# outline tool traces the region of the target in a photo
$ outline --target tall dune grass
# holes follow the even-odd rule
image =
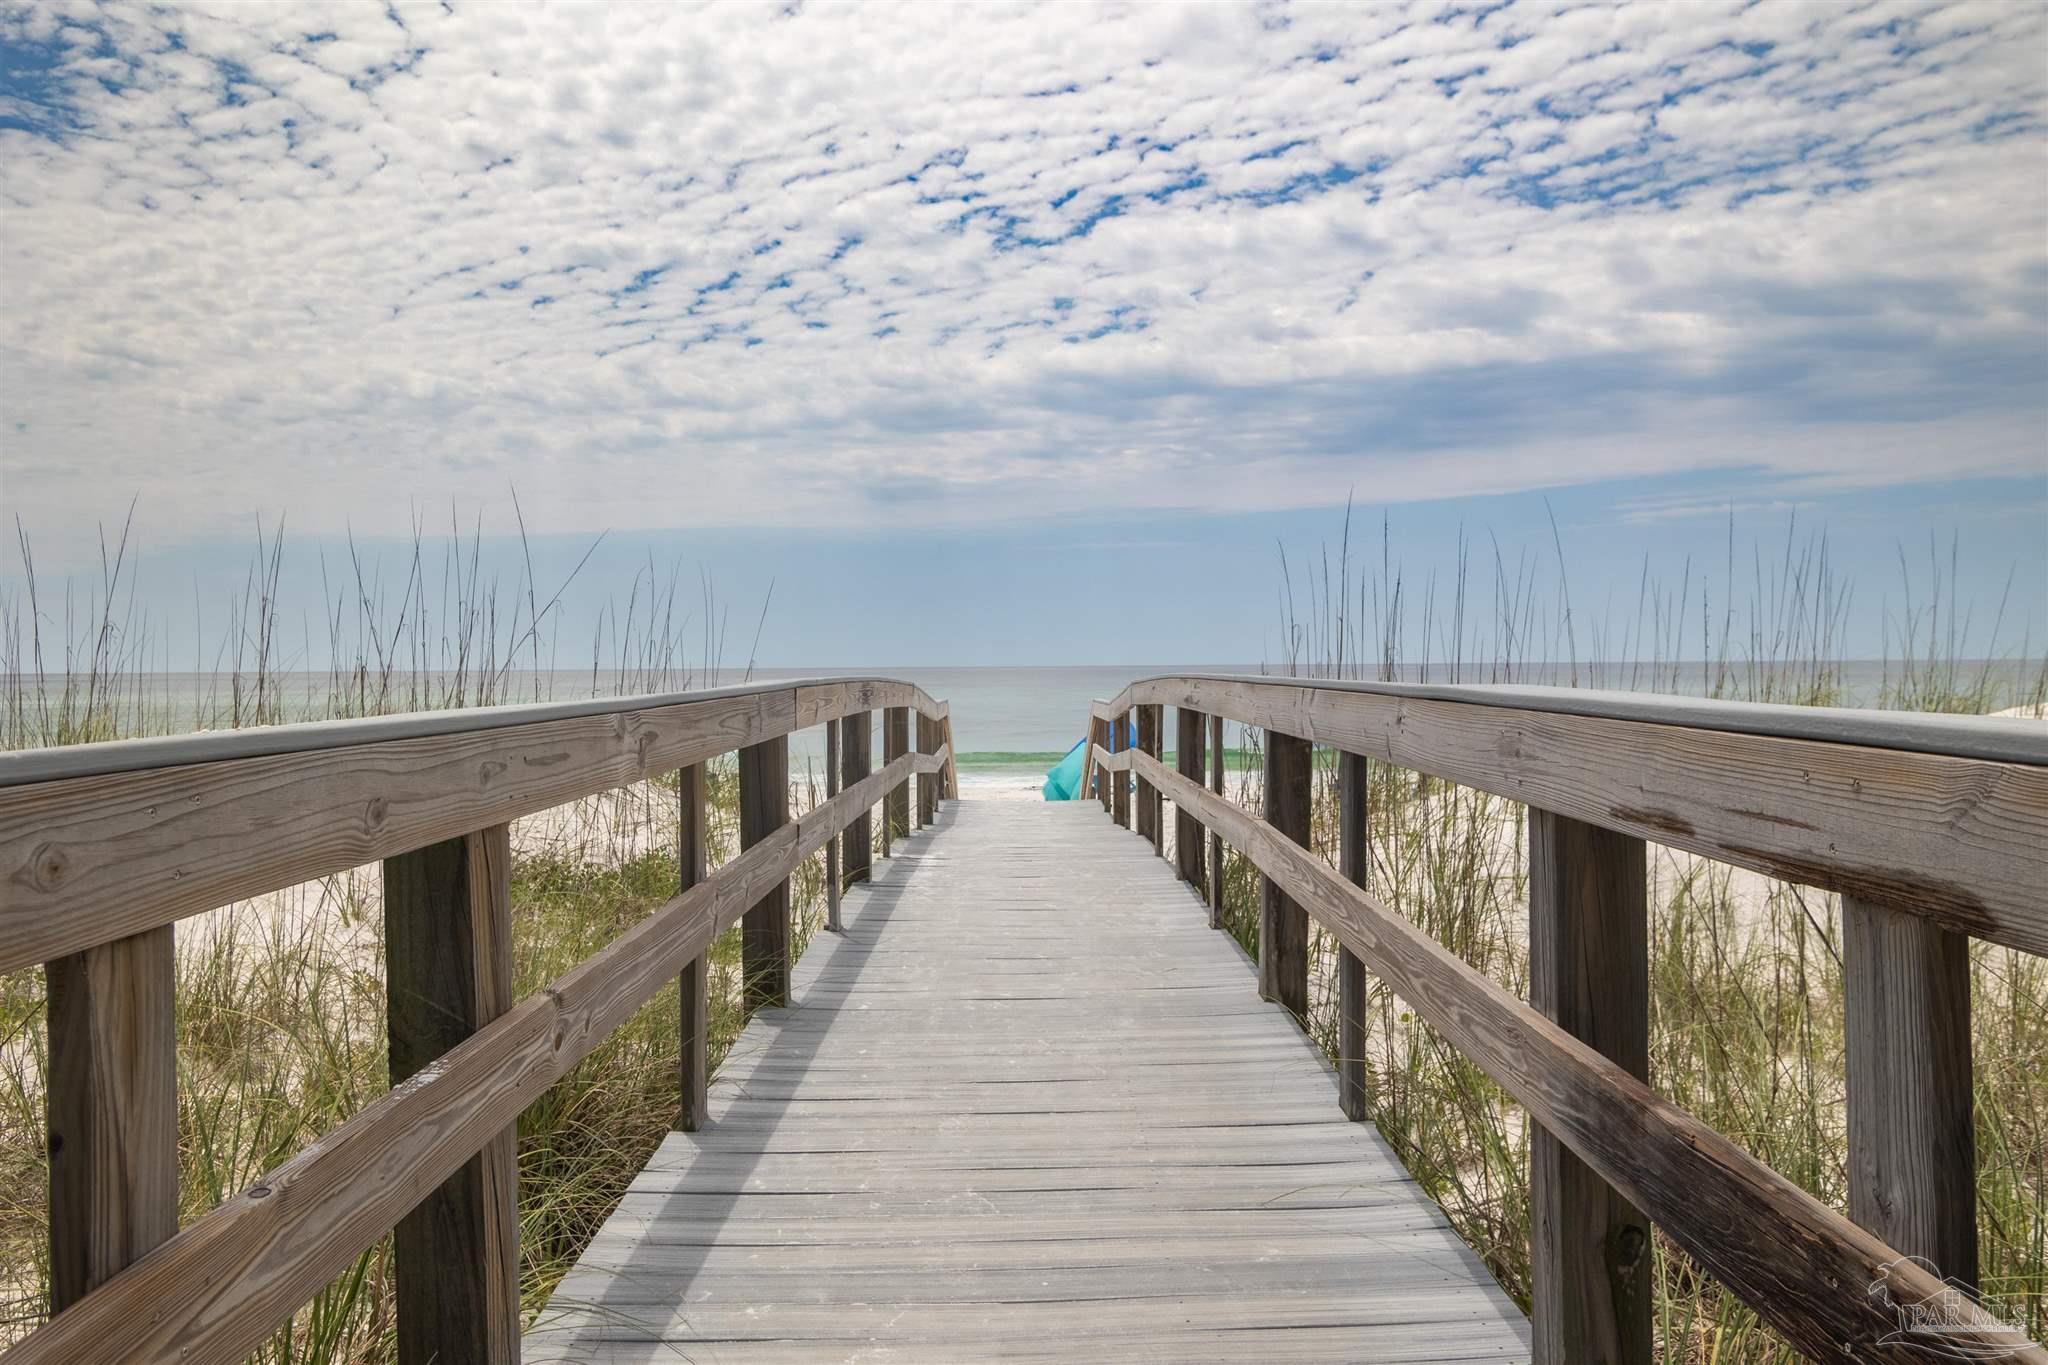
[[[210,648],[183,670],[205,685],[172,694],[164,629],[141,607],[126,527],[110,537],[96,581],[41,596],[24,536],[21,581],[0,593],[0,747],[16,748],[307,719],[546,699],[571,648],[590,695],[683,689],[714,674],[726,623],[708,582],[649,564],[615,597],[585,655],[560,637],[563,584],[536,583],[530,566],[505,583],[481,569],[480,528],[415,538],[411,558],[392,578],[359,556],[321,569],[323,620],[294,634],[278,609],[285,554],[276,531],[259,537],[241,594],[216,612]],[[1353,559],[1348,524],[1336,555],[1286,565],[1281,670],[1310,675],[1636,687],[1805,703],[1840,700],[1851,597],[1815,535],[1751,555],[1747,609],[1708,614],[1704,581],[1687,568],[1670,588],[1645,571],[1625,626],[1575,617],[1562,575],[1529,558],[1414,586],[1382,545],[1377,568]],[[380,904],[374,867],[180,922],[178,968],[180,1195],[188,1223],[386,1090]],[[1825,1200],[1842,1203],[1839,915],[1832,899],[1657,849],[1653,858],[1652,1082]],[[677,1001],[666,989],[519,1118],[523,1300],[535,1314],[674,1119]],[[1374,1113],[1382,1131],[1510,1292],[1527,1302],[1527,1126],[1518,1108],[1382,986],[1372,999]],[[1520,807],[1379,764],[1373,769],[1373,882],[1381,897],[1512,990],[1527,992],[1526,888]],[[1980,945],[1974,951],[1980,1191],[1985,1290],[2042,1332],[2048,1103],[2033,1072],[2048,1049],[2048,977],[2040,960]],[[676,884],[674,789],[658,780],[523,822],[515,829],[514,926],[518,994],[529,994],[663,902]],[[0,1345],[24,1336],[47,1315],[44,986],[40,969],[0,976]],[[1955,595],[1952,560],[1904,570],[1909,610],[1888,618],[1882,705],[1969,711],[2041,703],[2048,673],[2026,646],[2004,657]],[[265,1363],[384,1362],[393,1358],[389,1240],[369,1250],[256,1354]],[[1776,1361],[1789,1354],[1747,1311],[1660,1240],[1658,1333],[1666,1361]],[[741,1026],[736,932],[714,944],[713,1059]],[[737,847],[736,782],[729,763],[710,769],[712,862]],[[1318,935],[1309,1028],[1334,1050],[1333,943]],[[1229,926],[1255,951],[1257,881],[1248,864],[1227,864]],[[822,868],[814,858],[795,879],[799,952],[822,914]],[[1318,764],[1315,843],[1335,860],[1333,773]],[[1257,733],[1238,795],[1256,808]]]
[[[23,576],[0,595],[0,747],[18,748],[264,724],[545,699],[559,686],[557,608],[564,586],[493,582],[481,572],[481,527],[434,542],[421,530],[396,584],[354,553],[338,589],[322,567],[327,665],[307,670],[308,643],[289,649],[277,607],[284,554],[280,535],[261,535],[241,594],[225,605],[221,635],[175,693],[165,686],[161,628],[139,607],[127,526],[110,539],[97,580],[51,601],[40,592],[26,536],[19,545]],[[180,1217],[189,1223],[367,1105],[387,1089],[380,878],[371,866],[179,922],[177,979]],[[667,987],[519,1117],[522,1301],[535,1314],[672,1124],[678,1105],[678,995]],[[600,948],[674,894],[680,811],[672,776],[514,823],[513,918],[516,993],[523,998]],[[0,976],[0,1347],[23,1337],[48,1316],[45,985],[40,968]],[[589,653],[588,695],[684,690],[716,675],[726,622],[708,578],[692,582],[647,565],[601,615]],[[253,1358],[278,1365],[389,1361],[394,1355],[390,1245],[384,1238],[295,1316]],[[723,1056],[742,1024],[738,928],[712,945],[712,1062]],[[708,767],[710,861],[716,866],[737,852],[737,778],[730,760]],[[793,878],[797,953],[819,926],[824,902],[822,857],[805,862]],[[799,813],[821,797],[807,774],[792,792]]]
[[[1753,554],[1746,606],[1707,613],[1705,585],[1688,570],[1670,591],[1644,571],[1636,616],[1613,641],[1575,617],[1562,573],[1493,556],[1489,586],[1475,590],[1464,554],[1448,586],[1426,579],[1419,597],[1387,550],[1359,570],[1350,550],[1349,517],[1338,549],[1282,562],[1283,673],[1318,677],[1617,686],[1796,704],[1838,704],[1846,698],[1841,643],[1850,622],[1850,590],[1833,575],[1825,535],[1789,536],[1772,557]],[[1834,1208],[1846,1208],[1842,968],[1837,897],[1651,846],[1651,1085]],[[1508,1291],[1526,1308],[1530,1294],[1527,1115],[1505,1093],[1375,979],[1367,1063],[1376,1125]],[[2038,1073],[2048,1049],[2048,960],[1977,941],[1972,954],[1981,1287],[1988,1305],[2039,1339],[2048,1324],[2048,1092]],[[1528,987],[1526,825],[1520,804],[1387,765],[1370,768],[1371,880],[1376,895],[1480,970],[1525,999]],[[2017,707],[2040,715],[2048,674],[2029,637],[2008,647],[2003,609],[1981,621],[1954,597],[1954,554],[1931,545],[1924,573],[1901,556],[1904,610],[1882,619],[1886,654],[1873,705],[1971,714]],[[1662,1235],[1656,1239],[1656,1337],[1663,1362],[1776,1362],[1800,1357]],[[1313,937],[1311,1007],[1305,1025],[1327,1053],[1337,1055],[1336,942],[1319,928]],[[1226,926],[1255,954],[1259,877],[1235,855],[1226,864]],[[1336,865],[1337,797],[1333,756],[1317,751],[1313,845]],[[1259,786],[1247,772],[1236,795],[1256,808]]]

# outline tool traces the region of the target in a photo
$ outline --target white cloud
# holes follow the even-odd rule
[[[102,7],[81,2],[0,10],[0,41],[16,49],[0,80],[0,498],[60,538],[140,493],[150,517],[200,536],[255,509],[288,510],[301,529],[391,527],[416,503],[495,497],[516,480],[536,529],[839,521],[875,506],[912,522],[1031,518],[1094,505],[1236,507],[1334,502],[1369,475],[1377,499],[1729,466],[1800,488],[2048,471],[2048,26],[2039,7],[1519,5],[1479,17],[1425,7],[734,7],[491,5]]]

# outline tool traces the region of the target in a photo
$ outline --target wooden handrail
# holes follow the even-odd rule
[[[952,775],[949,709],[910,684],[883,679],[832,679],[601,703],[295,727],[0,758],[0,854],[14,863],[0,891],[0,970],[56,956],[119,973],[86,1004],[102,1014],[125,1007],[129,986],[146,1001],[169,999],[171,956],[124,946],[153,941],[174,918],[279,886],[490,829],[502,843],[507,819],[677,768],[686,769],[685,820],[701,822],[701,762],[733,748],[744,749],[741,779],[787,783],[784,735],[795,729],[862,718],[875,707],[913,708],[945,738],[934,753],[906,753],[799,818],[750,837],[736,859],[700,878],[701,853],[686,826],[682,892],[536,994],[503,1010],[361,1112],[175,1235],[175,1185],[148,1190],[141,1213],[159,1219],[169,1198],[170,1224],[99,1264],[47,1323],[7,1353],[9,1365],[153,1358],[230,1362],[245,1356],[345,1267],[507,1131],[519,1113],[678,974],[698,967],[715,935],[740,919],[788,913],[782,890],[792,872],[913,774]],[[109,1101],[97,1072],[60,1075],[53,1064],[52,1099]],[[118,1232],[136,1192],[95,1189]],[[515,1311],[517,1286],[497,1276],[484,1312]],[[173,1057],[171,1035],[159,1029],[147,1039],[146,1069]],[[480,1268],[444,1266],[452,1290]],[[116,1149],[140,1130],[95,1137]],[[322,838],[320,819],[344,818],[342,830]],[[145,1096],[152,1124],[168,1096]],[[441,911],[430,897],[407,913]]]
[[[1147,678],[1088,708],[1091,722],[1162,704],[1333,746],[1354,760],[1383,760],[1500,794],[1562,819],[1555,840],[1587,826],[1621,850],[1642,837],[1845,895],[1845,914],[1882,947],[1849,945],[1851,1206],[1862,1225],[1825,1206],[1683,1110],[1573,1031],[1588,1022],[1571,1012],[1569,1027],[1511,995],[1284,832],[1140,749],[1111,753],[1091,740],[1083,769],[1134,773],[1241,852],[1275,891],[1301,904],[1343,947],[1480,1067],[1616,1196],[1642,1211],[1788,1339],[1817,1359],[1925,1360],[1925,1342],[1902,1332],[1896,1304],[1939,1299],[1950,1288],[1879,1233],[1919,1256],[1944,1251],[1966,1283],[1975,1277],[1971,1180],[1945,1166],[1970,1159],[1967,1027],[1965,933],[2035,952],[2047,950],[2048,736],[2035,727],[1567,692],[1561,689],[1414,688],[1220,676]],[[1589,1323],[1616,1359],[1639,1359],[1648,1346],[1647,1301],[1618,1308],[1615,1285],[1597,1283],[1603,1251],[1546,1233],[1534,1243],[1538,1362],[1582,1358]],[[1641,915],[1642,902],[1617,851],[1612,867],[1553,866],[1537,915],[1582,915],[1602,877]],[[1962,1298],[1943,1344],[2048,1365],[2048,1354]],[[1915,1053],[1942,1058],[1939,1077],[1881,1050],[1933,1034]],[[1644,973],[1621,963],[1622,979],[1592,986],[1640,999]],[[1348,772],[1347,818],[1363,821],[1362,761]],[[1547,856],[1583,859],[1594,845],[1578,841]]]
[[[1618,705],[1601,694],[1574,710],[1569,688],[1535,706],[1534,688],[1463,688],[1470,698],[1446,699],[1447,688],[1401,690],[1301,680],[1190,676],[1136,681],[1108,705],[1112,710],[1142,703],[1181,706],[1399,765],[1732,865],[1934,919],[1952,931],[2048,955],[2048,897],[2042,896],[2043,849],[2048,847],[2048,731],[2016,722],[1989,722],[1966,743],[1954,717],[1885,716],[1852,725],[1856,712],[1679,699]],[[1809,736],[1794,733],[1801,709],[1815,713]],[[1955,740],[1956,753],[1934,750],[1942,740]]]
[[[138,740],[0,755],[0,971],[16,970],[216,908],[669,772],[848,714],[899,704],[941,717],[946,711],[913,684],[870,679],[767,684],[708,693],[289,726],[167,740]]]

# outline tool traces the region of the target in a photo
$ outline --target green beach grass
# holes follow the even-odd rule
[[[386,1091],[380,907],[373,868],[179,924],[179,1180],[188,1223]],[[1666,1094],[1835,1207],[1845,1198],[1839,913],[1832,897],[1652,850],[1652,1081]],[[305,695],[284,695],[269,594],[252,589],[198,713],[166,704],[145,664],[147,634],[120,610],[119,560],[67,638],[43,640],[44,609],[0,595],[0,744],[21,747],[233,725],[519,700],[513,662],[539,656],[550,618],[527,584],[507,592],[462,578],[465,546],[450,544],[453,603],[445,618],[425,597],[369,608],[362,627],[336,623],[328,679]],[[677,1003],[673,988],[662,992],[519,1118],[522,1301],[534,1315],[671,1125],[677,1104]],[[1512,1295],[1528,1302],[1527,1122],[1507,1096],[1380,986],[1368,1064],[1378,1128]],[[1973,946],[1980,1219],[1985,1296],[2041,1334],[2048,1292],[2048,1099],[2037,1070],[2048,1049],[2048,962],[1980,943]],[[1509,989],[1527,994],[1526,888],[1521,808],[1499,798],[1375,764],[1372,850],[1375,893]],[[517,988],[522,996],[590,954],[673,892],[674,792],[657,781],[575,806],[516,830],[514,900]],[[0,975],[0,1344],[18,1341],[47,1316],[44,984],[38,969]],[[1701,666],[1713,695],[1814,703],[1840,700],[1839,589],[1803,570],[1753,593],[1750,613],[1720,638],[1766,642]],[[2048,669],[2025,649],[1980,667],[1947,630],[1959,604],[1940,601],[1900,617],[1880,704],[1970,712],[2041,703]],[[1406,621],[1398,570],[1358,584],[1375,617],[1347,618],[1347,554],[1315,595],[1317,615],[1284,620],[1291,650],[1278,669],[1307,676],[1402,677],[1399,639],[1441,637],[1432,615]],[[394,1358],[389,1239],[364,1254],[253,1357],[273,1365],[381,1364]],[[1659,1238],[1655,1318],[1663,1362],[1772,1362],[1795,1358],[1741,1305]],[[640,584],[591,691],[682,690],[702,674],[683,665],[673,592],[648,606]],[[1492,638],[1465,640],[1444,680],[1520,680],[1522,659],[1562,636],[1563,594],[1546,628],[1532,589],[1501,609]],[[713,945],[713,1058],[724,1055],[741,1024],[737,930]],[[1636,664],[1580,668],[1588,681],[1676,690],[1680,666],[1653,644]],[[714,865],[736,847],[736,784],[728,762],[711,766],[709,824]],[[1237,857],[1225,864],[1227,927],[1255,953],[1257,876]],[[1327,1051],[1335,1047],[1332,941],[1316,936],[1310,1031]],[[814,857],[795,878],[799,952],[822,915],[822,863]],[[1314,846],[1335,861],[1333,764],[1319,750]],[[963,752],[963,769],[1049,768],[1065,751]],[[1234,796],[1258,808],[1259,734],[1228,756]],[[251,583],[274,580],[274,547]],[[1694,609],[1677,599],[1663,611],[1691,622]],[[1077,728],[1090,699],[1073,698]]]

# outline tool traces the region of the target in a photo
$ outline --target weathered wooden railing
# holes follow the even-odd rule
[[[1310,914],[1338,939],[1339,1100],[1352,1118],[1366,1116],[1362,1006],[1371,970],[1530,1113],[1534,1341],[1541,1365],[1651,1359],[1650,1221],[1815,1360],[2048,1359],[1927,1271],[1973,1286],[1977,1275],[1968,941],[1972,936],[2041,955],[2048,941],[2048,731],[2019,722],[1709,702],[1543,688],[1405,686],[1220,676],[1145,679],[1091,708],[1087,763],[1106,811],[1159,846],[1161,797],[1176,803],[1178,874],[1207,889],[1212,923],[1220,923],[1222,840],[1262,874],[1258,989],[1300,1015],[1307,1011]],[[1842,895],[1848,1075],[1849,1213],[1845,1219],[1649,1088],[1646,840]],[[1367,879],[1367,763],[1387,761],[1528,805],[1531,1002],[1518,1000],[1370,894]],[[1263,819],[1222,797],[1223,717],[1264,731]],[[1309,851],[1312,744],[1339,751],[1339,869]],[[1161,707],[1178,709],[1178,771],[1160,763]],[[1116,747],[1134,709],[1137,748]]]
[[[840,882],[868,876],[871,807],[881,801],[890,835],[907,828],[909,779],[918,778],[921,822],[953,783],[949,709],[910,684],[880,679],[827,679],[588,703],[490,708],[0,755],[0,971],[47,965],[52,1320],[7,1353],[8,1362],[238,1361],[386,1232],[394,1230],[399,1358],[407,1364],[516,1360],[519,1328],[515,1123],[518,1113],[672,979],[682,983],[680,1128],[695,1128],[705,1110],[708,945],[719,931],[740,919],[748,1006],[785,1001],[789,984],[789,877],[799,861],[826,848],[831,921],[836,925]],[[383,859],[392,1089],[384,1097],[191,1225],[178,1228],[173,923],[182,917]],[[511,999],[510,820],[671,771],[681,774],[680,894],[534,996]],[[716,871],[706,867],[703,764],[737,749],[742,852]],[[788,734],[827,726],[830,799],[790,822]],[[871,773],[870,717],[885,711],[886,764]],[[917,752],[906,741],[911,710],[919,715]]]

